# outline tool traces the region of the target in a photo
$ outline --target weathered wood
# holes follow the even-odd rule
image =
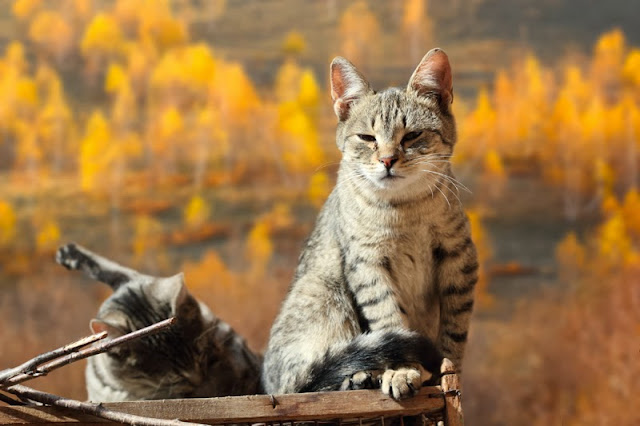
[[[81,413],[88,414],[118,423],[135,426],[207,426],[203,424],[189,423],[171,419],[160,419],[153,417],[147,417],[111,410],[103,405],[89,402],[83,402],[58,396],[26,387],[21,385],[15,385],[6,390],[25,399],[31,400],[61,408],[71,409]]]
[[[451,361],[445,358],[442,364],[441,369],[442,376],[441,383],[442,391],[444,392],[446,421],[447,426],[463,426],[464,424],[463,414],[461,402],[461,389],[459,377],[456,373],[455,367]]]
[[[432,396],[442,394],[441,387],[425,387],[416,396],[403,401],[395,401],[377,390],[367,390],[340,392],[329,392],[283,395],[272,397],[268,395],[257,395],[215,398],[124,402],[103,404],[108,409],[141,416],[212,424],[298,420],[317,420],[343,418],[368,418],[380,416],[390,417],[401,415],[411,415],[440,412],[446,408],[442,398]],[[113,423],[84,414],[54,407],[0,407],[0,425],[23,425],[28,424],[51,425],[101,425]]]

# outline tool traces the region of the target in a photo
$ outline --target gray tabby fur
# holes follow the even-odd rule
[[[331,81],[335,112],[339,119],[336,142],[342,154],[337,183],[321,211],[315,226],[302,252],[293,282],[272,329],[263,367],[263,384],[267,393],[283,393],[382,386],[383,392],[399,398],[412,395],[431,374],[438,373],[443,356],[450,358],[460,371],[472,309],[478,264],[467,218],[457,196],[458,182],[454,179],[449,161],[456,139],[455,123],[449,107],[453,96],[449,61],[443,51],[434,48],[423,59],[405,89],[392,88],[376,93],[351,63],[340,57],[331,63]]]
[[[96,319],[90,321],[93,332],[107,331],[112,338],[144,327],[175,315],[177,319],[176,324],[167,330],[112,349],[108,352],[89,358],[86,373],[86,383],[89,400],[104,402],[131,400],[222,396],[261,393],[260,379],[261,357],[251,352],[241,337],[234,332],[228,324],[215,317],[208,308],[188,293],[182,273],[165,279],[143,274],[117,264],[75,244],[69,244],[60,248],[56,255],[57,262],[69,269],[83,271],[92,278],[107,283],[115,292],[101,305]]]

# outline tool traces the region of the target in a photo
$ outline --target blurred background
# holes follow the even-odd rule
[[[456,175],[472,191],[459,193],[470,217],[482,267],[465,367],[464,400],[467,422],[472,425],[640,425],[640,197],[638,193],[640,136],[640,4],[631,1],[525,0],[375,1],[217,0],[0,0],[0,368],[14,366],[34,355],[87,335],[89,321],[110,292],[106,287],[54,264],[55,247],[71,240],[148,274],[169,275],[184,270],[189,289],[245,336],[255,350],[263,349],[274,317],[290,281],[302,243],[335,180],[339,155],[334,142],[335,121],[327,85],[329,61],[338,53],[354,62],[376,88],[405,84],[421,57],[433,46],[445,48],[453,66],[459,138],[454,159]],[[71,397],[85,399],[83,365],[78,363],[36,381],[34,387]]]

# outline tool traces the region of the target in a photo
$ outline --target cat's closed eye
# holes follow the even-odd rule
[[[403,136],[403,137],[401,141],[402,143],[410,141],[415,139],[419,137],[424,132],[420,131],[415,131],[407,133]]]
[[[376,140],[375,136],[366,134],[358,134],[357,136],[362,140],[368,142],[376,142]]]

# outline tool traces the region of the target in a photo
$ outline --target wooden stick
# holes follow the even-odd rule
[[[442,373],[441,386],[443,391],[445,402],[445,411],[447,423],[448,426],[464,426],[464,420],[461,402],[460,381],[454,365],[449,359],[445,358],[441,366],[441,375]]]
[[[140,416],[136,415],[113,411],[100,404],[82,402],[39,391],[22,385],[16,385],[7,389],[7,391],[25,398],[51,405],[70,409],[109,420],[126,424],[138,426],[207,426],[202,424],[185,422],[178,420],[167,420]]]
[[[248,395],[227,397],[160,400],[130,401],[102,404],[105,408],[119,412],[163,419],[173,419],[178,418],[184,421],[220,425],[254,423],[280,424],[286,422],[296,423],[306,421],[313,425],[315,421],[334,421],[352,419],[351,424],[359,425],[357,419],[361,419],[364,426],[368,420],[384,418],[386,425],[391,424],[387,420],[399,416],[411,416],[425,414],[428,419],[432,415],[439,418],[444,414],[445,405],[441,387],[423,387],[415,397],[397,401],[377,390],[365,390],[277,395]],[[10,425],[14,426],[40,424],[67,426],[92,424],[98,426],[98,421],[89,415],[68,409],[48,406],[44,407],[0,407],[0,425]]]
[[[21,383],[30,379],[48,374],[51,371],[76,361],[104,352],[113,347],[139,338],[159,332],[175,323],[176,317],[172,317],[152,325],[104,342],[94,346],[70,353],[54,360],[40,367],[29,373],[21,373],[15,376],[11,377],[0,383],[0,388],[6,388]]]
[[[108,336],[106,332],[103,332],[85,337],[67,345],[39,355],[16,367],[0,371],[0,384],[11,378],[20,374],[31,374],[39,366],[52,360],[68,354],[97,341],[103,339]]]
[[[23,402],[12,398],[2,393],[0,393],[0,401],[12,406],[22,406],[27,405]]]

